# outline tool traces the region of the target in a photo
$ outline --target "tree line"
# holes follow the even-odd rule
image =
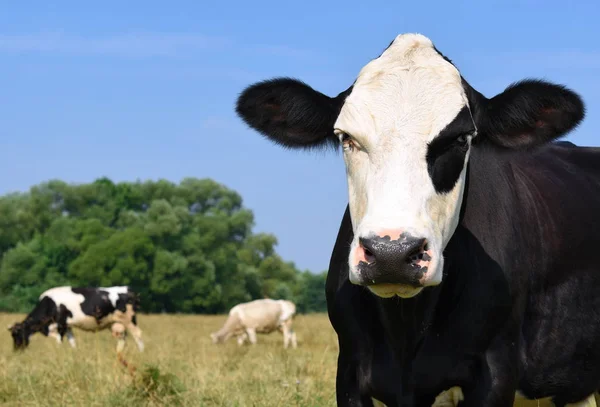
[[[297,303],[298,312],[325,312],[325,272],[318,274],[298,270],[294,263],[283,260],[276,252],[277,238],[271,234],[253,233],[254,214],[242,205],[242,198],[238,193],[210,179],[186,178],[177,184],[166,180],[115,183],[106,177],[87,184],[69,184],[59,180],[53,180],[32,187],[28,192],[8,194],[0,197],[0,311],[28,312],[44,290],[57,285],[90,286],[129,285],[140,294],[142,312],[197,313],[224,313],[235,304],[260,298],[289,299]]]

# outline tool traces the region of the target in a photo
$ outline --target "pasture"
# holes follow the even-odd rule
[[[227,316],[153,315],[140,314],[138,319],[146,347],[145,352],[140,354],[129,336],[124,353],[125,361],[136,370],[132,372],[116,359],[116,342],[107,330],[94,335],[74,329],[78,349],[71,349],[66,340],[59,347],[53,339],[37,334],[31,337],[30,347],[20,354],[15,354],[12,349],[12,339],[4,327],[24,317],[20,314],[0,314],[0,323],[4,331],[0,345],[0,406],[292,406],[334,406],[337,340],[326,314],[297,315],[294,326],[298,337],[298,349],[283,350],[282,334],[258,335],[258,345],[238,347],[234,337],[222,345],[213,345],[208,334],[220,328]]]
[[[0,342],[0,406],[99,406],[229,406],[233,407],[260,406],[335,406],[335,378],[338,347],[337,340],[326,314],[296,315],[294,326],[298,337],[298,349],[283,350],[281,333],[258,335],[258,345],[238,347],[234,337],[222,345],[213,345],[208,335],[220,328],[227,315],[140,315],[138,320],[146,347],[144,353],[138,352],[132,339],[128,337],[123,357],[130,368],[126,367],[116,358],[116,342],[107,330],[96,334],[74,330],[78,348],[71,349],[65,339],[63,346],[58,346],[54,339],[37,334],[31,337],[30,347],[23,353],[13,353],[11,337],[6,330]],[[0,313],[0,323],[3,327],[22,319],[25,315]],[[515,407],[552,406],[548,401],[517,401]]]

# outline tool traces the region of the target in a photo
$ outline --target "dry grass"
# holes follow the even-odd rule
[[[53,338],[46,338],[39,334],[32,336],[29,349],[22,353],[13,353],[11,336],[6,330],[0,344],[0,406],[108,406],[112,407],[129,406],[267,406],[335,406],[335,378],[338,347],[336,337],[326,314],[296,316],[294,325],[298,338],[298,349],[283,350],[282,334],[258,335],[258,345],[238,347],[234,337],[222,345],[213,345],[208,334],[219,329],[227,316],[140,315],[138,319],[146,347],[144,353],[139,353],[132,338],[128,338],[124,354],[125,361],[136,370],[132,373],[116,357],[116,342],[107,331],[94,334],[73,330],[79,347],[72,350],[66,340],[59,347]],[[22,319],[24,315],[0,314],[0,326],[3,330],[9,324]],[[546,400],[539,403],[535,401],[516,401],[515,407],[552,406],[550,402]]]
[[[37,334],[32,336],[29,349],[22,353],[13,353],[10,333],[5,330],[4,339],[0,341],[0,406],[291,406],[334,406],[337,341],[326,314],[296,316],[295,326],[298,338],[298,349],[283,350],[282,334],[258,335],[258,345],[238,347],[234,338],[222,345],[213,345],[208,334],[218,329],[225,320],[225,316],[140,315],[138,319],[146,346],[144,353],[139,353],[132,338],[128,338],[124,354],[126,361],[136,369],[133,375],[117,360],[115,349],[116,343],[108,331],[92,334],[74,330],[78,347],[72,350],[66,340],[59,347],[53,339]],[[0,314],[0,325],[3,329],[12,322],[22,319],[22,315]]]

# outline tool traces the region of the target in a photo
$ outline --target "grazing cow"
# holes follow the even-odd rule
[[[53,336],[60,345],[65,334],[72,348],[77,346],[71,329],[75,327],[86,331],[98,331],[110,328],[114,337],[118,340],[117,351],[121,353],[125,344],[125,331],[129,332],[133,337],[140,351],[144,350],[144,345],[141,339],[141,330],[137,325],[136,314],[139,304],[137,295],[126,286],[92,288],[63,286],[49,289],[40,295],[38,304],[29,314],[24,321],[9,327],[13,338],[15,350],[23,349],[29,345],[29,337],[36,332],[40,332],[46,336]]]
[[[600,241],[600,149],[551,142],[575,128],[585,116],[582,98],[566,87],[539,80],[522,80],[492,98],[485,97],[463,78],[454,64],[437,50],[430,39],[418,34],[398,35],[383,53],[363,67],[352,85],[335,97],[327,96],[292,78],[278,78],[257,83],[242,91],[235,109],[247,124],[276,143],[288,148],[314,148],[330,145],[342,146],[350,198],[331,257],[326,288],[329,317],[339,339],[339,350],[336,391],[339,406],[372,406],[372,397],[390,406],[430,406],[440,392],[457,386],[462,392],[460,406],[512,406],[516,395],[530,399],[550,397],[557,407],[587,399],[600,387],[600,252],[595,244]]]
[[[293,318],[296,312],[296,307],[293,302],[286,300],[260,299],[244,303],[238,304],[231,309],[224,325],[219,331],[210,334],[213,343],[222,343],[235,334],[237,337],[238,345],[243,345],[247,338],[251,344],[256,344],[257,339],[256,333],[268,334],[276,330],[283,332],[284,348],[288,348],[290,342],[295,349],[297,346],[296,334],[292,327]]]

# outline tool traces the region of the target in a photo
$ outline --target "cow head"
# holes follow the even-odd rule
[[[23,323],[16,323],[11,326],[8,326],[8,329],[11,333],[13,340],[13,346],[14,350],[24,350],[29,344],[29,338],[31,334],[29,330],[27,325]]]
[[[215,332],[210,334],[210,337],[213,344],[219,344],[223,343],[228,339],[230,335],[221,334],[220,332]]]
[[[329,97],[294,79],[280,78],[257,83],[244,90],[237,101],[236,111],[247,124],[280,145],[291,148],[312,148],[329,145],[339,145],[343,151],[347,177],[350,210],[354,234],[349,257],[350,282],[367,287],[380,297],[398,296],[408,298],[417,294],[425,287],[439,284],[442,280],[443,252],[458,224],[469,158],[475,148],[526,149],[551,141],[575,127],[584,117],[583,103],[577,94],[561,86],[537,80],[527,80],[512,85],[489,100],[469,86],[453,64],[440,54],[429,39],[419,34],[405,34],[397,36],[381,56],[364,66],[352,86],[335,97]]]

